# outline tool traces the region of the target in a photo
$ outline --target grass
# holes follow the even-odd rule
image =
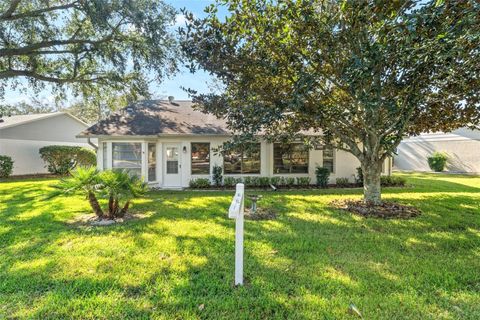
[[[149,217],[120,225],[96,228],[76,226],[69,221],[89,211],[88,203],[79,196],[44,199],[55,179],[8,180],[0,183],[0,318],[77,319],[304,319],[354,319],[359,317],[348,313],[349,304],[354,304],[363,314],[365,319],[480,319],[480,177],[424,174],[408,174],[409,187],[384,189],[384,198],[416,206],[424,213],[414,220],[388,220],[366,219],[329,208],[328,203],[335,198],[360,197],[361,189],[263,192],[264,196],[258,205],[276,209],[279,218],[271,221],[246,221],[245,250],[246,286],[238,288],[233,287],[234,247],[234,222],[225,214],[233,192],[153,192],[134,203],[133,210],[147,213]]]

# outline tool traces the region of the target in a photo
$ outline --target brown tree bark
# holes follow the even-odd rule
[[[104,215],[104,213],[100,205],[99,204],[97,199],[94,193],[90,191],[88,194],[88,199],[91,206],[91,207],[98,218],[102,218]]]
[[[127,213],[129,208],[130,202],[131,201],[126,201],[126,202],[123,207],[120,211],[120,212],[119,216],[122,217]]]
[[[381,198],[381,174],[382,162],[372,162],[374,161],[368,163],[362,164],[362,170],[364,178],[364,201],[372,205],[378,205],[382,203]]]

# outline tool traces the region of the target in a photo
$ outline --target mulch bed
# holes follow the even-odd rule
[[[331,206],[335,208],[340,209],[365,217],[370,217],[386,219],[407,219],[414,218],[420,215],[421,211],[414,207],[391,202],[384,201],[381,205],[372,205],[368,204],[363,201],[359,200],[335,200],[330,203]]]
[[[250,209],[246,208],[244,212],[244,215],[245,219],[250,220],[273,220],[277,218],[276,214],[272,209],[268,208],[261,208],[257,207],[256,213],[252,213]]]

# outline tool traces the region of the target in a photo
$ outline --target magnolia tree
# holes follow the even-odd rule
[[[373,204],[381,203],[380,175],[382,162],[395,152],[396,147],[405,136],[427,131],[452,130],[462,126],[473,126],[479,121],[480,27],[480,5],[475,1],[386,1],[379,3],[372,1],[268,1],[220,1],[206,8],[207,17],[199,19],[186,11],[187,25],[182,31],[184,52],[192,60],[191,69],[201,68],[215,75],[224,86],[221,94],[198,94],[190,90],[195,100],[204,111],[228,118],[229,127],[236,133],[234,141],[250,140],[260,133],[268,140],[289,140],[300,137],[302,132],[309,131],[317,134],[323,142],[354,155],[360,162],[364,177],[364,199]],[[217,16],[217,9],[221,6],[228,8],[229,14],[223,20]]]
[[[49,84],[61,98],[65,89],[69,88],[77,95],[97,97],[99,92],[111,91],[145,95],[148,90],[147,78],[153,77],[160,79],[176,69],[176,41],[170,30],[175,20],[175,10],[160,0],[106,0],[100,1],[78,0],[5,0],[0,2],[0,99],[4,96],[6,89],[26,86],[31,92],[39,91]],[[102,96],[97,99],[102,102]]]

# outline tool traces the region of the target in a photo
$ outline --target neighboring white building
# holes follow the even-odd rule
[[[84,139],[75,138],[77,133],[86,129],[88,125],[75,117],[67,113],[59,112],[53,113],[26,115],[20,115],[3,117],[0,121],[0,155],[5,155],[10,156],[14,160],[13,175],[37,174],[48,173],[44,162],[40,157],[39,148],[50,145],[75,145],[88,147],[89,146]]]
[[[78,137],[98,138],[99,146],[97,154],[97,165],[99,169],[126,169],[137,174],[153,185],[165,188],[186,187],[193,178],[211,178],[213,165],[223,166],[224,176],[268,176],[311,177],[311,183],[315,183],[315,166],[331,167],[331,183],[338,177],[347,177],[352,183],[359,163],[354,156],[344,151],[329,149],[307,150],[301,142],[287,147],[262,141],[250,152],[232,152],[223,157],[214,150],[232,137],[224,120],[193,109],[191,101],[177,101],[173,102],[157,100],[138,102],[99,122],[81,133]],[[384,168],[386,174],[391,174],[391,161],[386,161]]]
[[[470,130],[466,128],[462,128],[449,133],[428,133],[406,139],[401,142],[397,151],[398,155],[394,157],[394,168],[399,170],[412,171],[431,171],[428,165],[427,158],[436,151],[448,153],[448,158],[446,171],[462,173],[480,173],[480,130]]]

